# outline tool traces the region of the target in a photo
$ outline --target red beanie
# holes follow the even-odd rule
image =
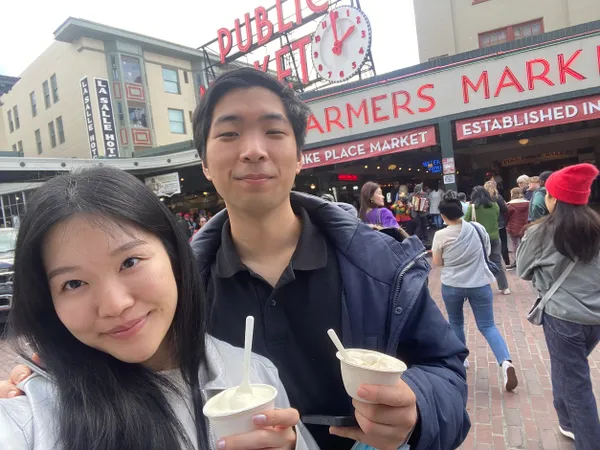
[[[565,203],[576,205],[584,205],[588,203],[591,192],[591,186],[599,173],[598,169],[594,165],[587,163],[572,165],[553,173],[546,182],[545,186],[548,193],[554,198]]]

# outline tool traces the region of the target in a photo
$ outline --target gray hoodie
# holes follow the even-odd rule
[[[490,253],[490,242],[489,237],[484,227],[478,223],[462,221],[460,233],[457,238],[442,249],[443,266],[441,272],[441,281],[443,285],[460,288],[474,288],[486,286],[494,281],[494,276],[488,268],[485,260],[481,241],[478,236],[475,227],[477,227],[485,246],[488,257]],[[449,227],[436,233],[452,232],[451,227]]]
[[[587,325],[600,325],[600,254],[589,264],[578,262],[558,290],[548,302],[544,311],[551,316],[566,321]],[[569,264],[570,260],[557,251],[552,237],[543,235],[539,230],[540,225],[535,225],[528,229],[517,251],[517,274],[523,279],[532,281],[540,296],[548,292]]]
[[[23,390],[26,396],[0,400],[0,450],[59,450],[63,447],[56,442],[57,438],[56,408],[57,396],[52,381],[42,375],[34,374],[18,385],[19,389]],[[237,348],[209,336],[206,341],[207,359],[207,367],[200,372],[203,397],[205,401],[225,389],[238,385],[241,381],[243,370],[243,349]],[[276,408],[289,408],[289,401],[276,369],[270,361],[258,355],[253,355],[250,372],[250,382],[269,384],[278,389],[278,395],[275,401]],[[196,437],[193,420],[189,414],[188,407],[180,397],[175,398],[167,396],[178,418],[190,436]],[[297,439],[296,450],[320,449],[304,425],[300,424],[296,428]],[[211,446],[214,450],[215,439],[213,435]],[[187,401],[191,402],[191,395],[187,395]]]

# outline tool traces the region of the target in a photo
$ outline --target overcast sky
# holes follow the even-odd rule
[[[87,2],[79,0],[54,0],[50,2],[35,2],[35,8],[30,0],[10,1],[10,8],[4,8],[3,19],[0,28],[0,74],[18,76],[53,42],[53,33],[69,16],[86,19],[192,47],[198,47],[216,37],[218,27],[233,28],[234,20],[262,5],[268,7],[275,4],[275,0],[244,0],[188,1],[144,2],[140,3],[129,0],[106,0],[95,2]],[[371,21],[373,33],[372,51],[378,74],[419,63],[412,0],[361,0],[361,6]],[[316,0],[316,4],[324,0]]]

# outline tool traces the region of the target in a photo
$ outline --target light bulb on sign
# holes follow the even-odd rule
[[[523,145],[527,145],[529,143],[529,139],[525,138],[518,140],[519,144]]]
[[[377,166],[377,170],[380,170],[380,166]]]
[[[310,187],[312,190],[316,189],[316,185],[315,184],[311,184]]]

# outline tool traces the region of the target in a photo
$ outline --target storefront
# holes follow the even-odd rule
[[[352,191],[369,179],[390,187],[395,183],[410,184],[424,182],[428,185],[442,184],[447,188],[469,192],[472,186],[483,182],[487,173],[492,172],[502,177],[505,192],[516,184],[516,178],[523,173],[534,175],[582,161],[597,163],[600,159],[600,23],[593,23],[540,37],[519,46],[519,42],[507,44],[501,53],[493,48],[446,58],[440,65],[425,64],[333,89],[303,94],[313,113],[309,121],[307,143],[303,153],[304,177],[311,178],[315,193],[336,190],[335,178],[340,175],[356,175],[350,183]]]

